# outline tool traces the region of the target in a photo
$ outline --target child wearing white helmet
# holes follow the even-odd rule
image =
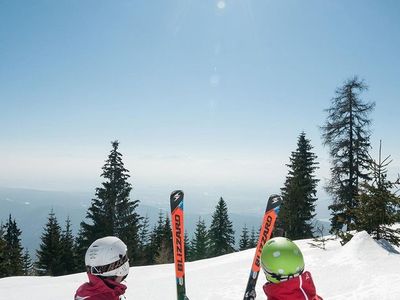
[[[89,277],[89,281],[81,285],[76,292],[74,300],[81,300],[85,299],[90,300],[119,300],[122,295],[124,294],[127,287],[121,283],[127,276],[129,272],[129,260],[127,256],[127,246],[119,238],[112,236],[109,236],[95,240],[89,247],[86,252],[85,259],[86,269]]]

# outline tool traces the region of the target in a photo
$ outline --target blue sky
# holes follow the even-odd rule
[[[298,135],[304,130],[319,158],[321,186],[329,174],[328,149],[322,147],[319,128],[323,123],[335,89],[354,74],[364,79],[370,88],[362,97],[367,101],[376,101],[376,108],[372,115],[372,142],[376,147],[382,138],[384,154],[391,154],[394,160],[390,172],[397,175],[400,168],[398,122],[400,95],[400,5],[398,1],[228,1],[86,1],[3,1],[0,5],[0,186],[71,191],[93,191],[100,181],[101,166],[111,147],[110,141],[119,139],[126,166],[131,172],[135,198],[160,204],[173,188],[181,188],[194,195],[206,210],[214,206],[219,196],[224,196],[234,211],[262,206],[267,194],[279,191],[287,172],[286,164],[291,151],[295,150]],[[320,212],[326,212],[326,196],[321,190]]]

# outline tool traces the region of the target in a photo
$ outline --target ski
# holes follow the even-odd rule
[[[183,206],[184,194],[182,190],[177,190],[172,192],[170,198],[171,216],[172,230],[173,248],[175,268],[176,277],[177,293],[177,300],[188,300],[186,295],[185,282],[185,256],[184,233],[184,210]]]
[[[278,195],[271,195],[268,200],[265,212],[262,223],[255,254],[251,268],[250,275],[248,280],[246,289],[243,300],[255,300],[255,288],[259,273],[260,269],[260,258],[264,244],[269,240],[273,231],[275,223],[279,210],[280,206],[282,202],[282,198]]]

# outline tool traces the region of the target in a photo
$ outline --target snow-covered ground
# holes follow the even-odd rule
[[[353,299],[400,300],[400,254],[393,252],[400,249],[390,249],[387,244],[380,245],[375,241],[364,231],[355,235],[349,243],[341,247],[338,241],[328,241],[326,251],[309,246],[310,240],[295,241],[302,250],[306,261],[306,269],[312,272],[318,293],[325,299]],[[254,251],[253,249],[210,259],[187,263],[186,268],[186,277],[187,293],[190,300],[223,300],[242,299]],[[81,273],[59,277],[14,277],[0,279],[0,300],[72,300],[76,288],[86,280],[86,274]],[[128,289],[126,293],[127,300],[176,300],[176,295],[173,264],[141,267],[132,267],[127,282]],[[261,272],[257,288],[257,299],[266,299],[262,291],[262,285],[265,281],[264,276]]]

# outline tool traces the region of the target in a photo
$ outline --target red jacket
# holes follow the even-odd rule
[[[289,280],[278,283],[266,283],[263,287],[264,291],[268,298],[268,300],[321,300],[323,299],[316,294],[316,289],[313,282],[310,272],[304,272],[301,276],[295,277]]]
[[[88,273],[89,281],[81,285],[76,292],[74,299],[77,300],[119,300],[120,296],[124,294],[127,287],[122,284],[109,279],[102,279],[98,277]]]

